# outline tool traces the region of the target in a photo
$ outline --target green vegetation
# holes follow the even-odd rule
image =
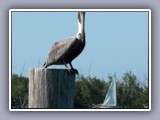
[[[12,75],[11,88],[11,101],[12,99],[11,103],[11,107],[14,108],[27,108],[28,102],[28,83],[29,79],[25,77],[19,76],[15,74]]]
[[[75,98],[75,108],[91,108],[91,107],[93,103],[96,104],[103,102],[104,97],[106,93],[105,94],[104,90],[106,86],[105,82],[96,78],[89,78],[91,77],[86,78],[83,76],[81,76],[77,82],[76,80],[75,89],[75,93],[76,91]]]
[[[138,82],[139,81],[135,75],[131,72],[127,72],[122,76],[122,80],[117,80],[117,107],[120,108],[140,109],[141,108],[148,107],[149,99],[149,94],[148,85],[143,84],[143,85]],[[91,78],[92,77],[87,77],[81,76],[76,80],[75,87],[75,108],[92,108],[93,103],[94,104],[98,104],[103,103],[103,101],[107,92],[111,82],[114,77],[115,76],[108,76],[108,81],[101,80],[95,77]],[[28,104],[28,78],[20,76],[14,74],[13,76],[12,74],[12,93],[11,97],[12,103],[12,108],[27,108]]]
[[[148,86],[139,84],[136,76],[131,72],[128,72],[123,75],[121,83],[118,79],[117,82],[117,107],[120,108],[134,108],[138,109],[143,108],[146,106],[148,106],[149,96],[148,90]],[[93,103],[94,104],[98,104],[103,103],[103,101],[108,90],[111,82],[114,76],[109,76],[108,78],[108,82],[103,81],[96,78],[86,78],[82,76],[81,76],[79,80],[76,83],[76,87],[75,108],[92,108]]]

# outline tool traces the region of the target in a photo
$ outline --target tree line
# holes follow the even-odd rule
[[[148,108],[149,100],[149,93],[148,84],[143,83],[142,85],[137,78],[131,71],[124,73],[122,77],[122,80],[116,80],[117,98],[117,108],[124,108],[135,109]],[[115,77],[116,76],[108,76],[108,77],[107,81],[102,80],[97,78],[98,77],[86,77],[82,75],[76,79],[75,86],[75,103],[74,108],[79,108],[83,109],[88,108],[92,108],[93,104],[98,104],[103,103],[105,97],[109,88],[110,84]],[[28,78],[21,75],[19,76],[15,74],[12,75],[11,88],[11,104],[12,108],[27,108],[28,106],[28,83],[29,79]]]

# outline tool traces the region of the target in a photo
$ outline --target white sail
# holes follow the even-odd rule
[[[115,79],[114,79],[111,84],[109,88],[108,92],[102,105],[107,107],[116,106],[117,105],[117,101],[116,90],[116,83]]]

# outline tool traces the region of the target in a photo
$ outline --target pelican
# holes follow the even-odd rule
[[[65,67],[70,71],[68,72],[72,72],[78,75],[78,70],[74,69],[72,65],[72,60],[76,58],[83,50],[85,46],[85,33],[84,28],[85,16],[85,12],[81,12],[83,11],[79,12],[78,13],[78,32],[75,36],[59,42],[54,43],[49,52],[46,60],[43,66],[46,68],[49,66],[54,65],[65,65]],[[67,65],[68,63],[70,66],[70,70],[69,67]]]

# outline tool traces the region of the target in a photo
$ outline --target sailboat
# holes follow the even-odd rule
[[[116,87],[116,81],[114,78],[111,83],[105,98],[103,103],[98,105],[94,105],[93,108],[109,108],[117,106],[117,102]]]
[[[117,105],[117,101],[116,88],[116,80],[114,79],[111,83],[108,91],[105,98],[103,103],[102,106],[103,107],[113,107]]]

